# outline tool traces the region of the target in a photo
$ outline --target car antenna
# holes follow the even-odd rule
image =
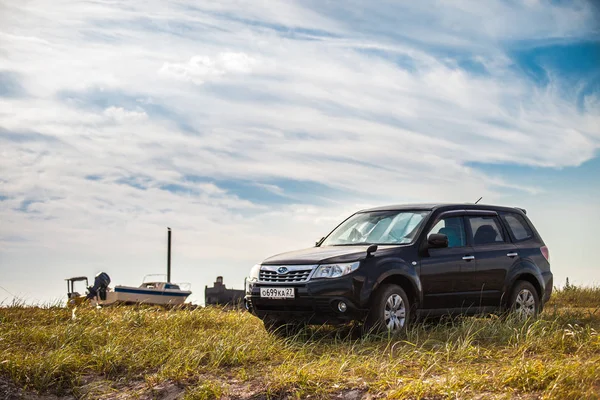
[[[480,200],[482,200],[483,197],[481,197],[473,204],[478,204]]]

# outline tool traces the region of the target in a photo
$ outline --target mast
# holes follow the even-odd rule
[[[172,233],[171,232],[171,228],[168,227],[168,243],[167,262],[167,282],[170,283],[171,281],[171,237]]]

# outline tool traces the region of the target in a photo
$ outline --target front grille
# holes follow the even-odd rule
[[[312,270],[311,268],[307,269],[290,270],[282,275],[276,271],[265,270],[261,270],[259,274],[259,281],[265,282],[282,283],[289,283],[306,282],[308,279]]]

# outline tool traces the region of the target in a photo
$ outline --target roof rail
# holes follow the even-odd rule
[[[527,214],[527,213],[526,209],[517,207],[513,207],[521,211],[525,214]]]

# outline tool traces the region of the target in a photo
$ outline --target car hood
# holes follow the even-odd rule
[[[357,245],[355,246],[329,246],[315,247],[299,250],[283,253],[273,256],[264,260],[261,264],[266,265],[291,265],[316,264],[357,261],[366,257],[366,251],[369,245]],[[394,248],[399,246],[393,245],[379,245],[378,249]]]

